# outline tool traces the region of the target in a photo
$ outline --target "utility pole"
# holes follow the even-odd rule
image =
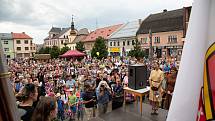
[[[149,56],[149,60],[151,61],[153,57],[153,52],[152,39],[152,33],[150,28],[149,31],[149,35],[150,43]]]

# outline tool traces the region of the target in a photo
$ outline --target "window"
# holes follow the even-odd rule
[[[168,36],[168,43],[177,43],[177,35],[170,35],[172,36]]]
[[[114,46],[116,46],[116,42],[114,42]]]
[[[30,44],[33,44],[31,39]]]
[[[123,41],[123,46],[125,46],[125,41]]]
[[[110,46],[112,46],[112,42],[110,42]]]
[[[134,39],[133,41],[132,39],[132,45],[136,44],[135,43]]]
[[[25,40],[24,43],[27,44],[28,44],[28,40]]]
[[[147,44],[147,38],[143,38],[143,43],[146,44]]]
[[[7,52],[9,51],[9,48],[4,48],[4,51]]]
[[[30,47],[30,50],[32,50],[32,47]]]
[[[128,39],[127,43],[128,47],[130,45],[130,41]]]
[[[4,44],[8,44],[8,41],[4,41]]]
[[[21,51],[21,47],[17,47],[17,51]]]
[[[29,50],[29,47],[25,47],[25,50]]]
[[[155,39],[154,43],[160,43],[160,37],[155,37]]]
[[[61,44],[63,44],[63,40],[61,40]]]
[[[118,46],[120,46],[120,42],[118,40]]]
[[[32,48],[35,50],[35,47]]]
[[[21,44],[21,41],[20,40],[16,40],[16,44]]]
[[[10,55],[7,55],[7,58],[10,58]]]

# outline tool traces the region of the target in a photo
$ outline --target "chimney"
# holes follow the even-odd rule
[[[141,19],[138,19],[139,25],[141,25],[142,21]]]
[[[21,32],[24,34],[25,34],[25,32]]]
[[[163,12],[167,12],[167,9],[164,9]]]

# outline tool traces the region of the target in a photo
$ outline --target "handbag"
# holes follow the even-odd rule
[[[154,86],[153,86],[150,88],[154,91],[158,91],[158,88]]]

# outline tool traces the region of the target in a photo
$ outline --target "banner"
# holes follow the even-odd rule
[[[170,104],[170,109],[168,114],[167,121],[196,121],[215,120],[214,117],[214,99],[215,73],[215,56],[211,53],[215,53],[210,49],[214,47],[215,37],[215,0],[194,0],[192,8],[186,36],[181,61],[174,91],[171,106]]]

